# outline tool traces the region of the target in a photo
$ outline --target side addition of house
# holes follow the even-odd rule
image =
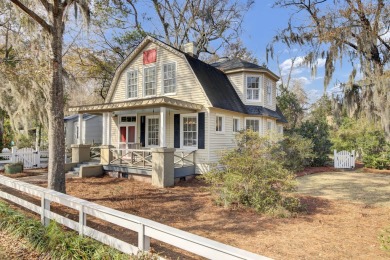
[[[110,145],[123,154],[132,149],[144,151],[154,147],[176,148],[176,152],[191,152],[194,156],[196,173],[207,171],[209,164],[217,161],[222,150],[235,146],[235,133],[242,129],[250,128],[262,135],[270,131],[282,132],[286,120],[276,106],[276,84],[278,77],[268,69],[239,59],[223,60],[213,64],[206,64],[194,56],[195,48],[192,43],[186,45],[184,51],[178,50],[148,35],[117,69],[104,104],[73,107],[70,111],[80,113],[103,114],[103,145]]]

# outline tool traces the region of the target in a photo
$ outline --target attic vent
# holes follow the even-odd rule
[[[184,44],[183,48],[185,53],[186,53],[194,57],[198,56],[197,55],[197,48],[194,42],[191,42]]]

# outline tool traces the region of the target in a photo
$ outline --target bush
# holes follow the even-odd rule
[[[260,137],[258,133],[250,131],[245,131],[238,133],[236,139],[238,145],[236,149],[228,151],[224,154],[220,160],[220,165],[208,173],[204,175],[205,180],[211,185],[211,191],[216,197],[217,203],[226,206],[241,205],[253,208],[258,212],[275,214],[275,212],[279,212],[283,211],[283,214],[276,214],[285,216],[285,212],[298,211],[300,207],[300,203],[298,199],[287,195],[289,192],[294,191],[296,187],[295,176],[289,171],[283,167],[283,160],[284,154],[279,143],[273,141],[268,137]]]
[[[16,236],[27,240],[34,249],[49,256],[48,259],[134,259],[156,259],[154,256],[150,255],[129,256],[99,242],[90,238],[79,236],[79,234],[73,231],[64,231],[56,222],[52,221],[48,227],[44,227],[40,222],[34,219],[26,217],[20,213],[10,208],[5,204],[0,202],[0,229],[3,229],[11,233]]]
[[[305,167],[310,165],[312,161],[314,156],[313,151],[313,144],[311,140],[303,137],[295,133],[284,136],[284,138],[280,143],[281,147],[285,154],[284,159],[283,166],[290,171],[295,172],[302,171]]]
[[[385,134],[383,130],[364,119],[355,120],[351,119],[344,119],[343,123],[337,131],[333,135],[332,140],[334,144],[332,148],[339,150],[355,150],[367,168],[385,169],[390,167],[390,143],[386,141]]]
[[[314,156],[311,162],[311,166],[324,166],[329,158],[328,158],[332,144],[329,137],[329,128],[328,124],[324,121],[318,120],[313,121],[307,121],[303,122],[300,128],[294,130],[295,132],[303,137],[311,140],[313,144],[313,152]]]

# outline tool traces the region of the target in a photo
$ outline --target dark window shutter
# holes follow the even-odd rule
[[[205,149],[205,113],[203,112],[199,113],[198,114],[198,149]]]
[[[174,114],[174,148],[180,148],[180,114]]]
[[[141,119],[140,126],[140,137],[141,147],[145,147],[145,132],[146,118],[145,116],[141,116],[140,119]]]

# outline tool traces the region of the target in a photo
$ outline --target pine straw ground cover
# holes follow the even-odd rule
[[[297,178],[300,184],[297,194],[307,206],[307,213],[288,219],[277,219],[262,215],[246,209],[225,209],[215,205],[203,181],[195,180],[183,182],[173,188],[157,189],[148,184],[125,179],[102,178],[80,179],[67,179],[67,193],[100,204],[150,219],[240,248],[276,259],[389,259],[390,255],[381,249],[378,237],[384,229],[390,226],[390,204],[385,202],[390,199],[390,176],[377,174],[344,172],[330,172],[313,174]],[[170,248],[152,240],[152,247],[156,252],[175,260],[181,252],[169,252]],[[114,229],[115,236],[125,239],[131,235],[120,229]],[[186,254],[181,259],[188,259],[194,256]],[[370,200],[362,200],[365,196]]]

